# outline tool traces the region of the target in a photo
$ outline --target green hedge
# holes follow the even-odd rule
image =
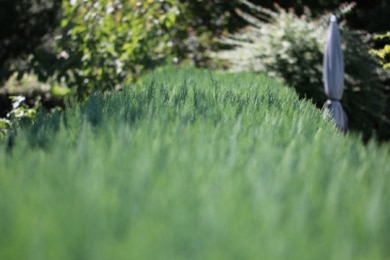
[[[75,259],[109,260],[116,259],[325,259],[385,259],[389,256],[390,182],[389,146],[379,147],[372,142],[366,147],[354,136],[344,136],[307,101],[299,100],[292,90],[263,75],[250,73],[230,74],[190,69],[172,68],[154,73],[143,80],[140,86],[107,95],[93,94],[87,103],[74,106],[62,113],[40,114],[34,126],[20,128],[11,154],[2,147],[0,153],[0,259],[14,260],[27,259],[33,260],[50,259],[60,260]]]

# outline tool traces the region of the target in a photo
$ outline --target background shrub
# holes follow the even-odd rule
[[[269,8],[273,8],[276,1],[283,9],[289,9],[291,8],[299,15],[303,14],[306,7],[310,8],[311,12],[314,16],[320,16],[326,12],[334,10],[343,3],[348,2],[353,2],[357,5],[353,12],[348,13],[346,17],[351,28],[368,31],[369,32],[385,32],[390,30],[390,25],[388,22],[388,18],[390,15],[390,2],[387,0],[372,0],[368,1],[364,0],[347,1],[341,0],[282,0],[275,1],[271,0],[251,0],[250,2],[254,4]]]
[[[224,39],[223,42],[234,47],[234,49],[220,52],[216,56],[229,61],[232,70],[247,70],[265,73],[282,80],[287,84],[295,88],[299,96],[310,98],[318,107],[322,107],[326,98],[323,88],[322,73],[322,61],[329,23],[329,14],[314,20],[308,8],[302,16],[296,15],[292,10],[288,11],[280,8],[275,12],[269,9],[254,6],[247,2],[248,6],[254,9],[259,17],[253,16],[247,13],[242,13],[242,17],[246,19],[251,25],[238,33]],[[342,24],[341,29],[345,61],[345,89],[342,103],[348,115],[350,128],[362,132],[365,140],[375,134],[384,139],[390,138],[388,127],[388,116],[385,112],[388,98],[384,95],[385,88],[381,81],[377,62],[369,53],[369,46],[367,42],[367,35],[359,31],[351,30]],[[346,5],[337,10],[336,14],[340,17],[351,10],[352,5]]]
[[[36,48],[49,39],[52,32],[58,26],[61,4],[61,0],[14,0],[10,1],[4,0],[0,2],[0,22],[1,26],[0,31],[0,86],[15,72],[24,72],[29,70],[28,65],[28,60],[31,54],[35,52]]]
[[[61,34],[57,36],[56,47],[57,58],[48,62],[42,62],[40,58],[36,59],[36,67],[43,68],[47,75],[56,74],[57,78],[66,82],[69,86],[77,88],[79,96],[84,96],[94,88],[104,90],[117,88],[123,83],[131,82],[137,79],[142,73],[167,62],[182,63],[190,63],[196,66],[211,67],[212,63],[208,54],[212,51],[218,49],[218,38],[226,31],[232,31],[244,24],[241,18],[241,23],[237,23],[239,17],[232,11],[239,1],[203,0],[198,1],[182,0],[148,1],[126,0],[112,0],[86,1],[77,0],[63,2],[63,18],[61,24]]]
[[[218,38],[225,32],[236,29],[244,24],[232,10],[239,1],[224,2],[220,0],[203,1],[175,0],[153,1],[121,0],[117,1],[113,0],[86,1],[62,1],[63,17],[61,23],[61,27],[54,43],[55,51],[43,47],[31,63],[42,79],[54,76],[76,90],[79,97],[84,98],[94,89],[106,90],[118,88],[124,83],[132,82],[145,72],[167,62],[182,63],[190,63],[196,66],[208,67],[213,66],[208,54],[213,51],[218,49]],[[49,52],[56,53],[50,57]]]
[[[85,96],[92,88],[107,89],[118,88],[121,83],[133,81],[145,71],[152,69],[170,60],[176,62],[188,62],[197,66],[214,67],[214,61],[210,59],[209,53],[217,50],[221,47],[217,40],[222,35],[236,31],[247,24],[246,20],[236,13],[237,8],[249,11],[248,6],[237,0],[230,1],[214,0],[201,0],[197,1],[183,0],[149,1],[101,0],[93,2],[76,0],[63,2],[63,9],[62,32],[56,43],[56,59],[43,59],[38,57],[34,66],[43,79],[47,75],[57,74],[58,80],[67,82],[68,86],[76,87],[79,96]],[[339,4],[340,0],[324,1],[288,1],[280,0],[280,5],[294,8],[298,13],[302,13],[306,5],[312,7],[313,17],[328,9],[333,8]],[[265,6],[273,7],[273,1],[262,1]],[[359,8],[371,6],[357,1]],[[47,57],[46,52],[41,50],[42,56]],[[253,0],[254,4],[259,1]]]
[[[58,56],[56,74],[58,79],[66,81],[69,86],[77,86],[79,96],[86,96],[94,87],[103,90],[118,88],[121,83],[133,81],[141,72],[159,65],[167,55],[175,55],[172,45],[172,34],[171,29],[177,25],[177,18],[180,14],[179,6],[176,0],[154,1],[119,0],[79,1],[63,1],[63,18],[61,22],[62,33],[57,38],[56,44]]]

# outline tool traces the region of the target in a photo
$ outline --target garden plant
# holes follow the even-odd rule
[[[385,186],[390,182],[389,147],[384,145],[380,147],[373,141],[364,146],[357,137],[351,134],[344,135],[308,101],[300,100],[293,90],[264,75],[248,73],[230,74],[205,70],[168,68],[142,78],[138,86],[123,87],[121,92],[92,94],[87,103],[70,106],[64,112],[47,113],[39,112],[33,124],[21,123],[10,144],[2,140],[0,148],[0,259],[189,259],[330,259],[385,259],[390,253],[388,248],[390,211],[387,205],[390,198],[390,190]]]

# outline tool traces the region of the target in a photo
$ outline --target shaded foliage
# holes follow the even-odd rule
[[[0,82],[2,82],[10,76],[15,71],[24,71],[28,69],[27,62],[29,55],[33,53],[39,45],[48,40],[49,36],[58,25],[58,20],[61,4],[61,0],[11,0],[13,1],[2,0],[0,3],[0,24],[2,25],[0,31]]]
[[[390,31],[385,34],[379,34],[374,37],[377,41],[383,41],[384,43],[384,47],[381,49],[374,49],[372,50],[373,54],[377,55],[381,60],[380,62],[382,65],[384,69],[390,69]]]
[[[348,24],[355,29],[365,30],[371,32],[384,32],[390,30],[390,25],[388,22],[388,18],[390,15],[390,2],[387,0],[373,0],[369,1],[363,0],[348,1],[340,0],[292,0],[294,1],[286,0],[280,0],[276,1],[270,0],[250,0],[251,3],[269,8],[273,7],[275,2],[284,9],[292,8],[299,15],[303,14],[305,7],[309,8],[314,16],[318,16],[327,11],[332,11],[345,2],[352,2],[356,4],[355,10],[347,15]]]

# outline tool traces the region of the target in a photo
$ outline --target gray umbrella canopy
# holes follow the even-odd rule
[[[344,131],[347,131],[347,117],[340,102],[344,89],[344,60],[341,45],[340,34],[336,18],[333,14],[330,20],[330,24],[323,62],[323,76],[325,92],[328,98],[328,99],[324,106],[324,113],[328,114],[335,120],[337,127]]]

